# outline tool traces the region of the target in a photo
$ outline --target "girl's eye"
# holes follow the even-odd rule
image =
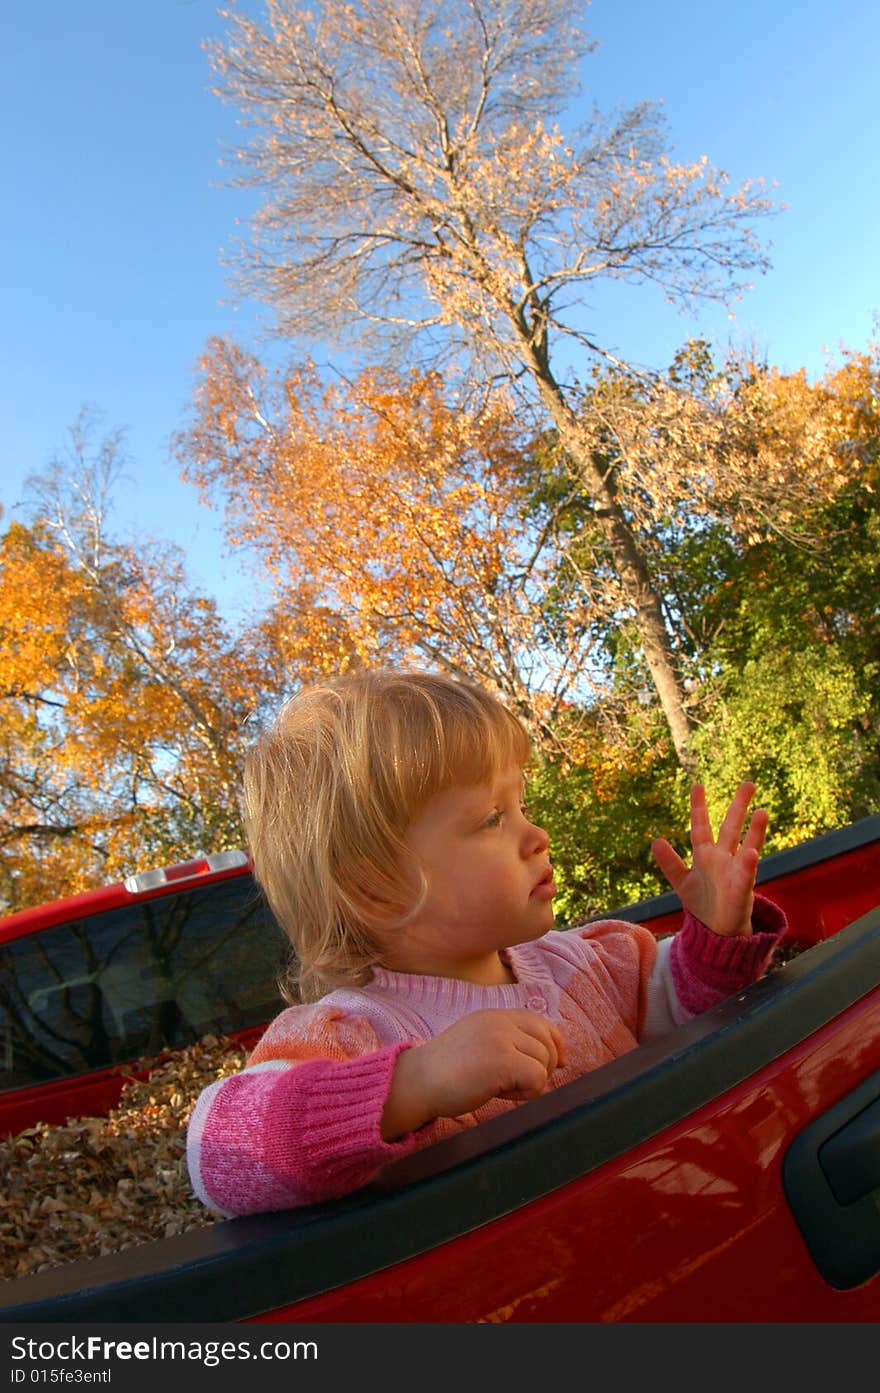
[[[503,817],[503,812],[499,809],[495,809],[485,821],[483,826],[490,827],[495,827],[500,825]]]

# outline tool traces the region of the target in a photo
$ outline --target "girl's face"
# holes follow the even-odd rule
[[[542,937],[553,925],[552,899],[555,892],[548,852],[549,840],[545,831],[528,820],[523,807],[523,770],[513,765],[490,784],[452,787],[430,798],[408,828],[406,843],[424,867],[429,886],[426,901],[416,919],[388,937],[384,963],[391,970],[458,978],[488,985],[510,980],[510,973],[498,955],[501,948]]]

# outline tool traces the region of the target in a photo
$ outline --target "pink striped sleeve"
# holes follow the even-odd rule
[[[717,934],[686,911],[682,927],[672,939],[669,956],[670,970],[675,991],[682,1006],[693,1015],[700,1014],[760,977],[768,965],[773,949],[787,928],[787,917],[778,906],[763,896],[755,895],[752,919],[752,934],[747,936],[724,936]]]
[[[409,1042],[382,1045],[370,1021],[318,1003],[285,1009],[266,1029],[242,1072],[212,1084],[201,1094],[191,1116],[187,1136],[187,1161],[194,1190],[205,1205],[227,1216],[299,1206],[343,1194],[365,1183],[381,1166],[415,1148],[421,1139],[403,1137],[391,1145],[381,1139],[380,1124],[397,1055]]]

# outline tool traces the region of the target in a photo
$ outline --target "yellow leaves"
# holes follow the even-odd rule
[[[0,542],[0,642],[2,649],[0,660],[0,686],[5,690],[34,692],[51,685],[55,672],[63,660],[77,611],[83,605],[84,593],[81,577],[56,545],[42,531],[13,524]]]
[[[0,752],[0,820],[2,824],[0,908],[17,909],[126,875],[138,857],[161,863],[240,839],[236,795],[245,717],[282,686],[285,667],[268,629],[258,625],[238,638],[228,634],[210,598],[193,593],[175,553],[104,545],[102,566],[86,573],[37,527],[12,526],[0,539],[0,692],[4,706]]]
[[[880,433],[880,367],[870,356],[854,354],[819,383],[810,383],[804,371],[789,374],[746,360],[731,359],[721,370],[715,367],[705,345],[695,341],[682,348],[666,378],[607,371],[593,375],[577,432],[564,441],[572,456],[606,458],[618,500],[642,536],[649,537],[670,526],[690,527],[699,516],[723,518],[749,547],[777,532],[794,536],[816,504],[856,484],[864,489],[880,486],[880,468],[875,443]]]
[[[739,459],[741,510],[748,517],[750,503],[760,510],[772,509],[771,524],[778,525],[793,519],[822,499],[831,498],[851,483],[869,484],[872,467],[870,441],[877,438],[878,417],[865,407],[865,392],[874,370],[868,355],[853,355],[843,369],[829,372],[823,382],[810,383],[804,370],[789,374],[749,364],[729,409],[731,460]]]

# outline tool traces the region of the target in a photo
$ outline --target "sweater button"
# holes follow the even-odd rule
[[[538,1012],[543,1011],[547,1009],[547,1002],[543,996],[537,995],[528,999],[526,1004],[528,1009]]]

